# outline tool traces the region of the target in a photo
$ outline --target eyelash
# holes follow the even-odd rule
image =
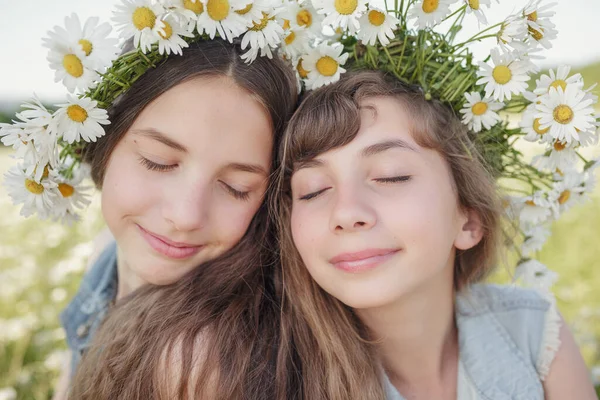
[[[374,181],[381,183],[399,183],[409,181],[411,178],[411,176],[395,176],[397,177],[381,178],[374,179]],[[326,188],[319,191],[308,194],[299,198],[299,200],[306,201],[310,200],[315,198],[330,188]]]
[[[224,182],[223,181],[219,181],[231,195],[235,198],[239,200],[246,201],[248,201],[250,196],[249,192],[245,192],[239,191],[230,186]]]
[[[178,164],[170,165],[159,164],[149,160],[144,157],[140,156],[139,160],[141,164],[149,170],[153,171],[162,172],[166,172],[174,169],[177,165]]]

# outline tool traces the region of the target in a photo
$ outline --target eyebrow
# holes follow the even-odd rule
[[[294,163],[294,172],[296,172],[302,169],[309,168],[313,168],[320,167],[324,165],[324,162],[318,159],[311,159],[307,160],[301,161]]]
[[[186,147],[170,138],[163,133],[153,128],[140,128],[132,131],[132,133],[147,137],[155,140],[171,148],[180,152],[187,153],[188,151]]]
[[[418,153],[418,150],[411,145],[407,142],[400,139],[394,140],[389,140],[373,144],[365,148],[361,152],[361,157],[367,157],[372,156],[378,154],[387,150],[397,148],[410,150]]]
[[[226,169],[231,169],[237,171],[252,173],[261,175],[268,176],[269,174],[263,167],[257,164],[234,163],[231,163],[227,165]]]

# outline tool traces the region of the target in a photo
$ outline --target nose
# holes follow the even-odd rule
[[[377,215],[373,207],[365,196],[361,194],[359,190],[349,190],[347,189],[342,191],[338,190],[334,204],[331,210],[330,223],[330,228],[333,233],[353,232],[371,229],[375,224],[377,220]]]
[[[177,231],[192,231],[200,229],[206,225],[210,207],[210,195],[211,191],[208,182],[196,182],[192,185],[189,181],[187,184],[179,184],[177,188],[171,188],[163,193],[163,216]]]

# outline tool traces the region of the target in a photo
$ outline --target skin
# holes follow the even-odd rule
[[[108,226],[118,245],[119,298],[146,283],[161,285],[172,283],[197,266],[222,254],[231,248],[240,240],[263,199],[271,163],[272,129],[268,113],[259,101],[228,78],[197,78],[178,85],[163,94],[145,108],[111,154],[103,183],[102,198],[102,211]],[[196,248],[196,253],[184,258],[172,257],[170,251],[180,252],[172,247]],[[152,243],[164,247],[162,242],[170,243],[166,253],[155,248]]]
[[[324,290],[355,310],[357,314],[379,341],[378,349],[383,366],[392,383],[408,399],[455,399],[459,352],[454,313],[453,265],[456,251],[472,248],[482,239],[483,231],[478,214],[460,207],[449,167],[441,155],[434,151],[420,147],[411,136],[408,116],[396,99],[384,97],[364,100],[361,113],[361,126],[357,135],[349,144],[322,154],[308,164],[298,165],[292,179],[293,206],[291,224],[294,242],[310,274]],[[595,398],[581,357],[568,329],[564,325],[560,335],[563,343],[552,364],[550,373],[544,383],[547,398]],[[369,258],[354,254],[362,260],[344,261],[348,254],[368,249],[379,249],[382,254]],[[344,255],[341,262],[335,256]]]

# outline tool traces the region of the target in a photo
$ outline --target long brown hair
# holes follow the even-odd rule
[[[353,400],[371,400],[385,398],[381,382],[381,371],[368,332],[352,310],[320,288],[311,277],[294,245],[290,226],[292,202],[290,182],[296,163],[310,160],[323,153],[347,144],[355,138],[359,130],[361,102],[369,98],[387,96],[397,99],[411,118],[411,133],[419,145],[436,151],[444,157],[451,170],[459,205],[465,209],[475,211],[481,219],[485,235],[480,243],[471,249],[457,253],[455,261],[455,288],[459,289],[484,278],[495,263],[497,247],[500,212],[495,185],[465,127],[449,107],[436,100],[427,100],[419,87],[407,85],[380,72],[363,72],[345,74],[339,81],[307,95],[288,125],[280,152],[281,163],[277,203],[273,206],[278,213],[283,282],[282,319],[279,377],[284,391],[289,387],[298,386],[302,399]],[[302,380],[297,379],[296,371],[301,371]]]
[[[139,399],[206,398],[206,392],[213,399],[274,399],[274,376],[279,328],[279,308],[273,274],[278,261],[273,251],[276,241],[274,229],[266,205],[272,195],[271,184],[265,199],[240,242],[225,254],[196,268],[175,284],[161,287],[148,285],[138,290],[115,306],[108,314],[77,369],[70,394],[74,399]],[[96,183],[100,186],[108,156],[144,107],[171,87],[197,76],[226,76],[251,93],[265,106],[272,120],[275,147],[279,143],[283,129],[295,106],[297,94],[295,80],[289,68],[279,59],[258,58],[251,64],[242,63],[240,45],[217,40],[194,43],[179,56],[170,57],[164,64],[145,73],[110,110],[111,125],[106,137],[87,150],[86,159],[92,166]]]

